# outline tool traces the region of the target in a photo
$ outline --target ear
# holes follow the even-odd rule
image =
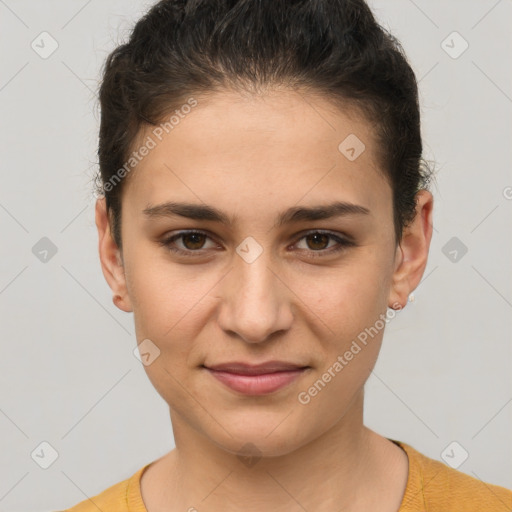
[[[395,256],[396,262],[388,302],[389,308],[399,309],[398,304],[403,308],[407,303],[409,295],[416,289],[426,268],[433,227],[433,196],[428,190],[422,189],[416,195],[416,211],[415,218],[408,227],[404,228],[403,234]]]
[[[104,276],[114,295],[113,301],[116,306],[123,311],[128,312],[133,311],[127,290],[125,273],[121,250],[118,247],[112,236],[110,226],[109,218],[106,207],[106,202],[105,197],[101,197],[96,200],[95,216],[95,220],[98,231],[99,239],[99,252],[102,270]]]

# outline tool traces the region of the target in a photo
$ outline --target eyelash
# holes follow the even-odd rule
[[[312,258],[323,257],[339,252],[356,245],[355,243],[350,240],[340,237],[330,232],[321,230],[312,230],[302,235],[295,243],[296,244],[308,236],[315,234],[321,234],[325,235],[339,243],[335,249],[323,249],[318,251],[303,249],[301,250],[310,252]],[[206,232],[195,230],[186,230],[161,240],[159,243],[167,249],[176,254],[191,257],[201,256],[203,249],[193,250],[187,250],[179,249],[173,246],[175,240],[191,234],[197,234],[204,235],[211,238]]]

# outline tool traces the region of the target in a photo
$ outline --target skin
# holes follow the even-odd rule
[[[407,482],[408,460],[402,449],[363,425],[364,385],[375,364],[382,343],[383,328],[367,344],[307,405],[298,402],[298,393],[308,390],[349,347],[361,332],[370,327],[388,307],[403,308],[425,271],[432,232],[433,196],[425,189],[417,194],[416,219],[405,229],[400,245],[395,245],[392,211],[392,191],[379,166],[373,125],[355,111],[341,111],[324,99],[282,89],[258,96],[223,91],[203,100],[136,166],[122,192],[122,253],[113,240],[103,198],[97,199],[96,214],[102,270],[121,310],[134,313],[137,343],[149,338],[161,353],[145,370],[152,384],[169,406],[176,448],[156,461],[145,472],[140,485],[148,512],[196,509],[200,511],[315,511],[362,510],[398,511]],[[228,389],[200,366],[230,361],[260,362],[279,359],[311,367],[284,389],[265,396],[245,396]],[[338,199],[367,207],[371,213],[273,226],[279,213],[290,207],[329,204]],[[183,201],[214,206],[235,219],[233,226],[181,217],[146,218],[142,210],[168,201]],[[168,235],[191,229],[207,231],[207,237],[177,239],[173,246],[201,255],[179,256],[158,243]],[[348,160],[337,147],[349,134],[356,134],[367,148],[355,161]],[[250,235],[264,250],[251,264],[241,258],[235,249]],[[356,244],[328,254],[338,246],[336,239],[303,237],[317,230],[328,230],[334,235],[350,237]],[[248,443],[259,450],[252,466],[245,463],[237,456]],[[140,140],[152,132],[147,128]]]

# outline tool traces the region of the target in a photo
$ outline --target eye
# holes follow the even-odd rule
[[[207,234],[201,231],[197,231],[184,231],[165,238],[159,243],[163,246],[175,253],[186,256],[196,256],[202,254],[202,250],[204,245],[204,239],[210,238]],[[181,239],[184,248],[176,247],[175,241]]]
[[[328,256],[334,253],[337,253],[347,248],[356,245],[353,241],[336,235],[330,232],[324,231],[311,231],[300,238],[299,241],[306,240],[306,249],[301,249],[311,253],[307,256],[316,257]],[[333,248],[328,249],[329,241],[335,241],[336,243]]]
[[[307,248],[299,248],[300,251],[304,251],[309,253],[308,257],[318,257],[327,256],[341,251],[356,244],[352,241],[329,232],[316,230],[307,233],[301,237],[295,245],[302,240],[306,241]],[[204,248],[205,240],[212,238],[204,231],[192,230],[188,231],[183,231],[165,238],[158,243],[163,246],[175,254],[186,256],[201,256],[208,247]],[[334,247],[329,248],[329,241],[337,242]],[[177,246],[176,241],[181,240],[182,247]]]

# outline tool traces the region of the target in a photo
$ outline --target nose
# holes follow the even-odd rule
[[[235,334],[248,343],[254,344],[263,342],[276,332],[288,330],[292,326],[293,316],[289,300],[292,293],[283,281],[285,281],[272,266],[264,251],[255,261],[248,263],[243,258],[236,256],[234,266],[223,281],[223,287],[221,291],[221,302],[218,321],[222,329],[231,335]]]

